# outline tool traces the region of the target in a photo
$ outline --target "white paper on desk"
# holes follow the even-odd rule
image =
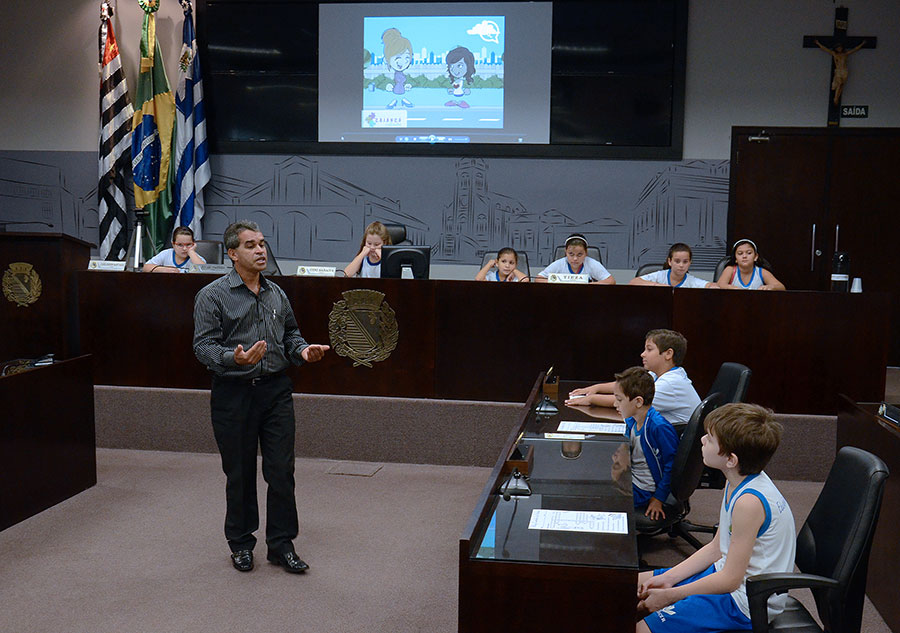
[[[560,432],[573,432],[603,434],[614,434],[623,435],[625,431],[625,423],[603,423],[589,422],[567,421],[561,421],[557,430]]]
[[[529,529],[620,534],[628,534],[627,513],[621,512],[597,512],[577,511],[533,509],[529,524]]]
[[[584,440],[586,435],[578,433],[544,433],[544,439],[574,440]]]

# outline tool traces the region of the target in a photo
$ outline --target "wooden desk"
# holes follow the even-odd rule
[[[0,294],[0,321],[3,325],[3,334],[0,338],[0,360],[4,361],[19,358],[36,358],[52,352],[59,361],[79,354],[78,346],[77,307],[75,291],[75,271],[87,268],[92,245],[67,235],[55,233],[0,233],[0,276],[4,276],[14,262],[28,264],[40,280],[40,294],[33,303],[21,307]]]
[[[0,530],[7,528],[96,484],[96,469],[93,394],[90,356],[83,356],[0,379],[0,401],[3,411],[0,427],[0,462],[3,472],[0,482]]]
[[[599,631],[634,631],[638,557],[632,514],[630,478],[626,487],[617,486],[611,474],[612,457],[621,443],[621,437],[585,439],[576,455],[562,455],[562,442],[525,431],[535,426],[533,407],[539,400],[543,374],[531,391],[519,423],[512,431],[460,540],[459,599],[459,629],[460,633],[508,631],[524,632],[569,631],[574,633]],[[628,518],[628,533],[623,535],[537,530],[527,528],[533,508],[546,509],[625,512]],[[523,430],[527,433],[521,444],[533,446],[534,456],[529,480],[533,495],[504,500],[497,490],[505,479],[504,462]]]
[[[841,396],[837,424],[837,435],[836,450],[844,446],[855,446],[871,452],[881,458],[890,470],[890,475],[886,482],[880,515],[870,554],[867,581],[867,594],[891,630],[900,632],[900,603],[897,599],[896,584],[886,580],[893,578],[900,563],[900,535],[897,530],[900,525],[900,428],[877,415],[877,403],[855,403],[845,396]]]
[[[884,393],[888,323],[887,295],[878,293],[848,294],[801,292],[737,292],[626,286],[583,286],[560,284],[497,284],[466,281],[283,277],[275,279],[291,300],[303,337],[312,342],[328,343],[328,315],[347,289],[366,288],[382,291],[395,312],[399,330],[398,346],[387,360],[367,368],[331,353],[313,367],[290,370],[297,391],[317,393],[522,402],[534,375],[553,364],[561,375],[583,376],[597,382],[611,380],[614,373],[639,363],[645,335],[652,328],[673,328],[684,332],[690,342],[685,367],[700,394],[706,394],[722,361],[745,362],[754,371],[748,398],[782,413],[836,413],[839,391],[859,400],[876,400]],[[94,354],[96,384],[156,387],[209,388],[209,374],[192,355],[193,299],[197,291],[216,277],[209,275],[160,275],[82,271],[77,274],[82,348]]]

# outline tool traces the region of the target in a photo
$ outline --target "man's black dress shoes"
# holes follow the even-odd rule
[[[299,558],[295,552],[291,551],[278,554],[270,551],[267,555],[268,561],[284,568],[287,572],[294,573],[301,573],[309,570],[309,565]]]
[[[231,556],[233,567],[239,571],[246,572],[253,570],[253,554],[251,550],[240,550],[232,553]]]

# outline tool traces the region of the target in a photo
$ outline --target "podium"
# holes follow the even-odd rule
[[[0,466],[4,475],[0,478],[0,530],[7,528],[96,484],[96,464],[93,389],[91,356],[76,358],[0,378],[0,402],[5,407],[0,422]]]
[[[87,268],[90,257],[91,244],[67,235],[54,233],[0,233],[0,273],[3,289],[0,299],[0,323],[4,324],[3,336],[0,336],[0,361],[22,358],[33,358],[53,353],[57,359],[71,358],[79,353],[78,310],[76,298],[75,271]]]

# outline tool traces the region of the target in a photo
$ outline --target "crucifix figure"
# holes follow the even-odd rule
[[[832,36],[804,36],[803,44],[804,48],[819,48],[832,56],[831,81],[829,99],[828,126],[840,126],[841,97],[849,75],[847,60],[848,56],[864,48],[876,48],[877,38],[868,36],[864,37],[848,37],[847,32],[849,10],[842,6],[835,9],[834,31]]]

